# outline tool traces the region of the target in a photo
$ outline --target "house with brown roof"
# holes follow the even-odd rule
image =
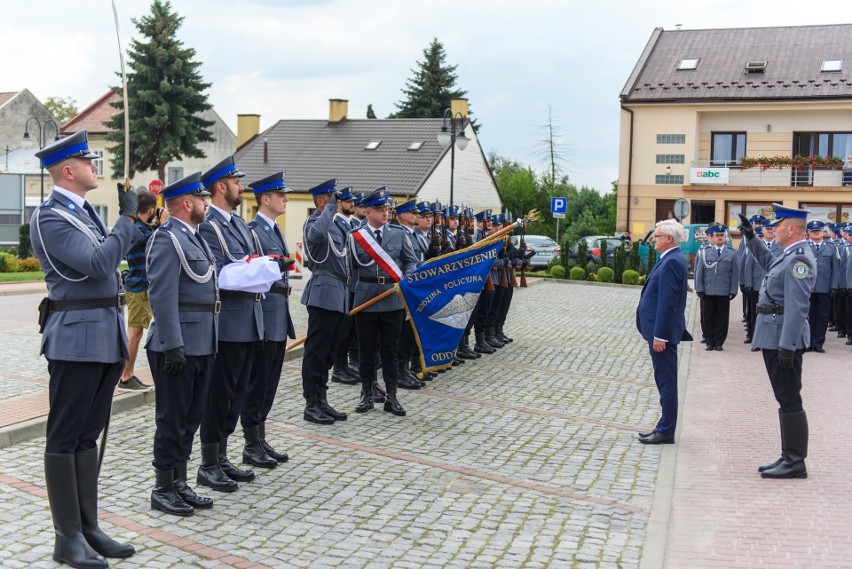
[[[121,111],[112,104],[121,102],[121,96],[112,89],[104,94],[63,125],[61,130],[63,136],[86,129],[88,133],[89,147],[93,152],[103,157],[94,161],[98,169],[99,188],[90,192],[87,197],[108,225],[112,225],[118,215],[116,184],[123,177],[123,173],[114,173],[111,164],[113,143],[106,140],[111,129],[106,125],[112,117]],[[203,118],[214,123],[211,129],[214,141],[200,144],[201,150],[206,154],[205,158],[188,158],[169,164],[166,170],[167,179],[161,181],[167,185],[193,172],[206,169],[236,150],[236,136],[216,112],[211,109],[202,114]],[[157,179],[157,172],[152,170],[144,172],[136,172],[131,181],[133,188],[147,188],[151,182]]]
[[[725,222],[736,236],[739,212],[749,215],[766,211],[772,202],[811,209],[813,218],[829,221],[852,219],[852,172],[843,169],[852,166],[852,24],[724,29],[672,30],[655,29],[620,94],[621,120],[617,229],[640,235],[653,228],[655,221],[665,219],[679,197],[689,201],[686,223]]]
[[[245,174],[244,185],[284,170],[286,185],[295,191],[289,195],[287,214],[278,219],[290,247],[302,241],[302,225],[315,207],[308,189],[328,179],[337,178],[339,187],[353,186],[355,192],[367,192],[386,185],[397,202],[408,200],[450,202],[451,174],[454,204],[471,206],[476,212],[486,208],[501,209],[501,201],[485,155],[473,129],[467,123],[464,132],[469,141],[464,151],[442,146],[437,137],[444,125],[442,118],[406,119],[348,119],[348,100],[330,99],[328,120],[280,120],[271,127],[260,133],[260,115],[240,115],[238,125],[239,148],[234,161]],[[248,219],[254,218],[256,206],[252,193],[245,193],[242,214]],[[467,99],[452,100],[453,116],[467,117]]]

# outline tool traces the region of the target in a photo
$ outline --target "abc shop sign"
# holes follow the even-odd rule
[[[729,183],[729,168],[690,168],[690,183],[695,184],[713,184],[720,185]]]

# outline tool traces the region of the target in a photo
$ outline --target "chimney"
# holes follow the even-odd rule
[[[237,133],[237,148],[239,148],[246,142],[260,133],[260,115],[256,114],[238,114]]]
[[[348,110],[348,100],[342,99],[329,99],[329,123],[341,123],[347,118]]]
[[[451,101],[451,111],[454,118],[458,112],[461,116],[467,118],[468,114],[468,99],[464,98],[452,98]]]

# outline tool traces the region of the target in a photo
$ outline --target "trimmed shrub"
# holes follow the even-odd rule
[[[586,240],[580,240],[577,245],[576,253],[577,265],[582,267],[586,265],[588,252]]]
[[[41,267],[39,262],[37,258],[33,257],[27,257],[18,261],[18,267],[20,272],[30,272],[41,271]]]
[[[602,267],[608,267],[607,244],[607,240],[603,238],[600,242],[600,262]]]
[[[554,278],[563,279],[566,273],[566,268],[561,265],[555,265],[550,269],[550,273]]]
[[[587,274],[596,274],[598,270],[598,265],[593,261],[589,261],[586,266],[586,270]]]
[[[4,266],[1,272],[19,272],[18,264],[18,260],[15,255],[5,251],[0,251],[0,255],[5,261]]]
[[[567,263],[564,266],[569,270],[577,266],[577,262],[573,259],[568,259]]]
[[[32,251],[30,237],[30,227],[27,222],[19,227],[19,246],[17,254],[20,259],[28,258],[32,255]]]
[[[586,280],[586,271],[581,267],[575,267],[570,270],[569,277],[570,280]]]
[[[647,265],[646,274],[650,274],[651,271],[655,265],[657,261],[656,251],[653,247],[649,247],[649,250],[647,260]]]
[[[638,241],[633,243],[631,249],[627,257],[627,261],[625,267],[627,269],[636,271],[638,273],[641,268],[641,259],[639,249],[639,245]]]
[[[562,264],[559,257],[552,257],[550,261],[548,262],[547,269],[549,273],[550,269],[556,266],[561,266]]]
[[[597,282],[598,280],[598,275],[594,273],[590,273],[587,277],[587,281],[593,282]]]
[[[629,270],[625,270],[622,276],[622,280],[623,284],[635,285],[640,283],[639,282],[640,277],[638,272],[634,270],[630,269]]]
[[[613,267],[614,273],[614,282],[618,283],[622,283],[622,279],[625,268],[625,260],[626,254],[624,245],[622,244],[614,250],[614,263]]]
[[[601,282],[605,282],[610,283],[614,281],[614,270],[608,267],[601,267],[597,273],[598,280]]]
[[[647,277],[647,275],[641,275],[638,280],[637,283],[639,285],[644,285],[646,281]]]

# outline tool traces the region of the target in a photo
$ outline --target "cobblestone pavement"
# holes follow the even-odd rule
[[[134,544],[139,553],[115,567],[609,567],[638,567],[643,552],[661,457],[672,449],[640,445],[634,434],[656,422],[658,407],[647,348],[634,329],[634,312],[640,289],[545,282],[517,292],[506,330],[516,341],[492,355],[442,374],[421,391],[399,393],[409,415],[401,419],[378,409],[363,415],[353,413],[359,388],[331,384],[329,399],[339,409],[351,412],[348,421],[327,427],[303,422],[299,370],[301,359],[287,362],[266,434],[275,447],[288,450],[291,461],[272,470],[256,469],[257,479],[230,495],[214,494],[215,507],[182,520],[150,510],[153,404],[114,416],[101,484],[102,526],[110,533]],[[0,517],[6,530],[0,536],[0,567],[52,567],[52,528],[42,480],[43,437],[0,450]],[[5,330],[0,372],[16,379],[13,387],[0,376],[0,398],[18,396],[29,385],[46,381],[44,362],[37,359],[37,334]],[[240,456],[239,432],[230,443],[232,460]],[[189,469],[193,472],[199,461],[197,448]]]

